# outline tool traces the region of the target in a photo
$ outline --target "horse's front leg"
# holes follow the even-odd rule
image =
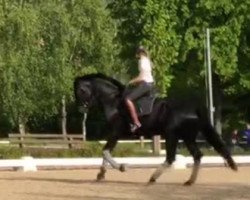
[[[107,170],[107,166],[108,164],[106,160],[104,158],[102,164],[100,168],[100,172],[97,174],[97,180],[99,181],[105,179],[105,175]]]
[[[117,143],[118,139],[117,137],[111,137],[107,142],[103,149],[103,160],[101,168],[100,166],[100,171],[97,176],[97,180],[101,180],[105,179],[105,175],[107,171],[107,167],[109,163],[113,168],[118,170],[122,172],[124,172],[126,169],[124,164],[119,164],[113,159],[111,155],[111,151],[113,150]]]
[[[113,168],[118,170],[122,172],[126,171],[125,170],[125,165],[123,164],[119,164],[115,161],[111,155],[109,150],[104,150],[103,153],[103,160],[106,160]]]

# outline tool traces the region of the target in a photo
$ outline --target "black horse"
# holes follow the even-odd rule
[[[237,170],[237,166],[223,142],[211,124],[207,114],[207,110],[195,101],[176,100],[164,98],[155,100],[152,112],[148,115],[140,117],[140,120],[142,124],[140,131],[143,135],[149,136],[155,133],[160,134],[166,139],[166,151],[167,153],[165,162],[154,172],[149,181],[154,182],[156,181],[166,168],[170,167],[175,160],[177,144],[179,139],[183,140],[194,160],[194,163],[191,175],[189,179],[185,184],[190,185],[194,183],[197,177],[202,156],[203,156],[197,145],[196,140],[197,135],[199,132],[203,133],[204,137],[225,160],[232,170]],[[118,140],[122,135],[131,134],[129,125],[130,119],[127,109],[124,102],[123,95],[125,88],[120,82],[112,78],[99,73],[97,74],[92,74],[81,77],[77,77],[74,82],[74,89],[76,102],[86,110],[93,105],[98,104],[103,106],[106,118],[113,130],[103,150],[103,163],[97,176],[98,180],[104,179],[108,162],[114,168],[125,172],[125,164],[117,164],[110,154],[116,145]]]

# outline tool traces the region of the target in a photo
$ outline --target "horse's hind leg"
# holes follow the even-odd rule
[[[184,185],[191,185],[196,181],[198,173],[200,168],[200,164],[201,158],[203,155],[198,147],[196,141],[195,143],[195,139],[191,141],[186,141],[184,140],[185,143],[189,151],[193,157],[194,161],[194,165],[193,166],[191,175],[188,181],[185,182]]]
[[[166,161],[159,167],[156,170],[152,175],[149,181],[150,182],[155,182],[162,174],[167,168],[171,167],[172,164],[175,160],[176,151],[178,140],[174,135],[169,134],[168,136],[169,136],[166,140]]]

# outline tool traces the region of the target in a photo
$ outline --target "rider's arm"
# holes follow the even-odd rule
[[[140,75],[140,73],[138,76],[129,81],[129,84],[135,84],[140,82],[144,80]]]

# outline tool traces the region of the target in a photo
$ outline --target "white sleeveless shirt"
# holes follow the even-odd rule
[[[144,81],[148,83],[153,83],[154,81],[152,74],[152,65],[149,58],[142,56],[139,61],[139,77]]]

